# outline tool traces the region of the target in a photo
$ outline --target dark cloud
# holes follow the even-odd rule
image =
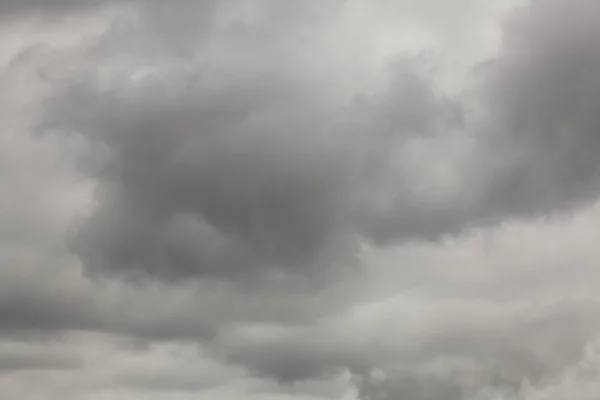
[[[136,372],[130,372],[119,376],[108,384],[112,387],[119,386],[127,388],[148,390],[154,392],[185,392],[187,391],[191,393],[198,392],[226,384],[226,377],[205,376],[202,374],[186,372],[178,369],[172,371]]]
[[[377,375],[373,376],[368,376],[359,378],[359,398],[362,400],[392,400],[402,398],[408,398],[418,400],[436,400],[440,399],[457,400],[464,398],[464,394],[462,388],[458,385],[450,380],[446,381],[420,377],[408,373],[403,376],[396,376],[392,379],[382,378],[378,379]]]
[[[239,291],[239,287],[228,285],[216,285],[211,282],[186,287],[161,285],[147,287],[100,280],[91,281],[81,276],[78,265],[71,265],[69,273],[53,274],[41,280],[47,269],[57,267],[49,264],[29,264],[21,262],[17,267],[9,267],[0,274],[0,337],[14,337],[43,335],[61,336],[66,332],[100,332],[127,336],[142,342],[182,340],[211,341],[237,323],[284,323],[293,326],[303,326],[322,316],[344,308],[349,303],[356,301],[358,282],[350,281],[321,293],[315,293],[312,287],[308,290],[296,280],[280,281],[274,289]],[[71,260],[51,260],[65,269]],[[18,273],[19,268],[30,269],[33,273]],[[160,298],[160,308],[155,305]]]
[[[20,296],[13,296],[9,293],[4,293],[0,298],[0,331],[5,333],[29,331],[56,331],[61,332],[66,329],[88,329],[95,325],[95,316],[91,314],[86,304],[81,302],[73,303],[72,299],[65,296],[53,296],[49,293],[31,292],[21,289]]]
[[[103,146],[108,154],[93,176],[100,180],[100,205],[76,238],[75,250],[91,270],[111,270],[126,274],[143,271],[152,275],[174,278],[193,276],[216,277],[247,276],[276,267],[294,273],[334,262],[344,253],[351,257],[357,236],[381,242],[407,237],[433,237],[455,229],[459,220],[446,210],[460,205],[426,206],[409,185],[405,170],[394,165],[409,138],[446,134],[442,129],[461,127],[460,106],[437,94],[421,61],[403,60],[391,66],[390,83],[384,94],[362,96],[348,105],[333,101],[327,87],[294,64],[295,51],[288,42],[291,34],[283,29],[281,37],[267,36],[262,26],[236,24],[213,40],[223,48],[203,65],[191,64],[189,72],[168,71],[165,75],[141,85],[128,83],[100,92],[88,84],[98,77],[91,70],[76,84],[64,86],[48,106],[44,127],[79,132],[98,146]],[[219,53],[242,52],[244,58],[231,63]]]
[[[349,263],[358,239],[383,244],[412,239],[435,239],[493,219],[552,212],[597,194],[595,65],[598,51],[595,36],[598,7],[583,1],[571,4],[555,1],[537,2],[518,12],[507,26],[500,56],[488,65],[479,94],[486,117],[482,124],[465,116],[461,103],[444,97],[436,87],[427,61],[403,60],[390,64],[389,84],[382,93],[356,95],[348,104],[328,94],[333,90],[298,63],[297,41],[303,22],[282,26],[274,16],[281,17],[279,10],[268,5],[259,23],[235,23],[214,32],[200,46],[202,63],[174,64],[157,77],[136,84],[124,76],[121,84],[100,90],[91,84],[99,77],[94,69],[84,71],[79,80],[62,86],[47,105],[45,127],[73,130],[105,149],[107,156],[92,176],[100,181],[98,209],[78,234],[74,248],[90,270],[179,278],[192,276],[215,277],[256,277],[255,271],[281,269],[287,273],[322,271],[330,263]],[[463,137],[482,128],[484,133],[471,158],[455,154],[443,167],[459,177],[443,182],[420,172],[409,162],[417,142],[431,140],[432,146],[441,146],[458,131]],[[440,155],[423,155],[426,174]],[[116,57],[117,51],[105,39],[102,50]],[[427,179],[425,192],[412,182]],[[573,29],[555,30],[566,20]],[[298,13],[310,22],[315,13]]]
[[[133,336],[149,340],[168,340],[176,338],[187,339],[209,338],[214,335],[216,321],[210,322],[197,320],[193,322],[183,318],[169,317],[152,313],[148,309],[141,315],[139,308],[136,312],[122,308],[118,310],[110,306],[106,307],[105,292],[90,287],[86,282],[76,281],[69,285],[64,285],[56,281],[47,281],[41,286],[32,278],[25,280],[4,276],[6,283],[0,296],[0,335],[15,336],[38,333],[56,335],[71,331],[104,332]]]
[[[586,352],[600,331],[593,243],[580,238],[597,233],[588,226],[542,239],[543,225],[532,234],[544,247],[523,243],[534,256],[520,258],[518,245],[484,257],[469,240],[471,229],[573,209],[598,198],[598,139],[600,6],[590,0],[536,0],[516,11],[504,27],[500,53],[480,67],[476,89],[450,96],[439,86],[436,57],[417,54],[389,58],[378,70],[376,85],[348,81],[345,69],[374,68],[349,65],[344,57],[323,44],[351,6],[336,2],[250,1],[247,10],[235,2],[148,1],[120,2],[5,2],[0,7],[6,17],[47,16],[47,21],[110,4],[133,5],[138,14],[124,10],[104,34],[62,49],[34,47],[3,68],[0,115],[8,127],[0,133],[0,336],[35,335],[64,336],[75,331],[87,337],[102,332],[143,343],[141,354],[155,354],[155,347],[190,341],[207,347],[206,355],[280,391],[352,374],[360,400],[407,398],[426,400],[522,396],[527,385],[553,389],[568,376],[585,384]],[[139,369],[130,353],[123,362],[132,368],[102,381],[127,392],[184,393],[189,396],[231,383],[232,377],[195,374],[196,354],[184,353],[194,361],[161,368],[181,356],[158,354],[157,368]],[[69,358],[0,352],[0,371],[75,370],[82,366]],[[66,210],[84,201],[66,189],[83,181],[95,185],[94,207],[75,213]],[[385,268],[365,254],[382,252],[401,245]],[[477,111],[472,115],[465,93],[473,90]],[[26,97],[39,84],[45,101]],[[36,137],[12,132],[28,132],[34,122]]]
[[[167,3],[157,0],[30,0],[20,1],[10,0],[0,3],[0,20],[6,22],[35,21],[44,24],[60,23],[69,20],[76,20],[82,16],[93,16],[99,12],[106,11],[112,9],[121,11],[117,15],[139,16],[134,24],[139,24],[154,41],[154,47],[158,46],[173,56],[187,55],[194,52],[198,41],[211,29],[219,1],[211,0],[192,2],[185,0],[174,0]]]
[[[571,2],[551,0],[547,1],[533,1],[530,5],[519,10],[505,24],[503,42],[499,57],[486,67],[484,94],[490,101],[491,115],[490,130],[493,137],[490,145],[500,158],[490,177],[489,189],[483,199],[483,205],[501,216],[513,214],[540,214],[566,207],[570,209],[597,197],[599,186],[598,132],[600,125],[597,110],[600,106],[600,90],[598,68],[600,61],[600,43],[597,39],[600,8],[595,2],[583,0]]]
[[[26,0],[22,1],[16,0],[8,0],[1,3],[0,8],[3,18],[13,18],[25,15],[45,16],[52,15],[52,16],[76,9],[86,8],[91,5],[101,3],[88,0],[52,0],[48,1],[38,0]]]
[[[82,363],[78,360],[74,358],[51,355],[9,354],[0,354],[0,373],[7,373],[23,371],[48,370],[77,370],[82,367]]]

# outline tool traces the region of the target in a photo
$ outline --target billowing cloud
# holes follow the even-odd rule
[[[4,26],[0,30],[0,286],[0,397],[32,399],[175,398],[384,400],[402,398],[437,400],[596,398],[599,368],[600,310],[597,237],[600,224],[597,123],[600,6],[590,0],[534,0],[513,6],[462,0],[449,5],[438,0],[389,2],[252,0],[245,2],[176,0],[172,2],[115,0],[98,2],[41,1],[5,2],[0,5]]]
[[[407,157],[420,150],[422,140],[443,141],[462,126],[460,106],[436,91],[423,61],[401,60],[390,65],[389,82],[381,93],[358,95],[344,102],[332,94],[336,89],[299,63],[304,55],[294,47],[301,28],[280,26],[266,17],[265,24],[237,23],[215,32],[203,46],[210,47],[195,62],[169,63],[145,74],[143,65],[130,66],[148,77],[134,82],[126,75],[120,83],[99,86],[99,70],[86,64],[78,77],[58,88],[58,94],[48,100],[43,127],[82,134],[96,150],[102,149],[106,155],[94,169],[93,177],[99,180],[100,204],[76,238],[75,249],[90,267],[128,272],[142,271],[168,277],[253,275],[253,271],[284,267],[284,270],[318,269],[337,260],[338,253],[351,254],[359,239],[384,242],[413,237],[435,237],[458,228],[465,205],[459,204],[452,193],[420,193],[409,168],[433,169]],[[100,63],[110,43],[103,42],[89,51],[100,52]],[[431,176],[442,185],[457,185],[441,177]]]
[[[80,133],[106,154],[91,176],[99,180],[100,204],[76,238],[75,250],[92,270],[105,269],[135,274],[141,272],[172,278],[192,276],[253,276],[255,271],[279,269],[289,272],[322,270],[332,263],[348,263],[360,240],[380,244],[416,239],[435,239],[447,234],[456,234],[490,219],[551,212],[587,198],[595,193],[594,112],[594,85],[584,85],[594,72],[594,5],[568,6],[570,12],[561,12],[562,2],[535,3],[512,19],[498,57],[484,70],[481,117],[469,116],[461,102],[445,96],[435,84],[429,60],[402,59],[388,64],[383,90],[357,93],[350,98],[333,96],[339,85],[314,74],[320,61],[308,61],[304,53],[310,48],[316,58],[325,50],[313,42],[335,14],[328,10],[316,20],[317,7],[308,2],[294,24],[281,25],[282,10],[266,7],[257,19],[226,25],[197,40],[198,56],[184,61],[170,61],[154,67],[134,60],[108,84],[99,82],[103,61],[116,62],[139,48],[110,43],[111,33],[89,50],[98,62],[75,69],[77,79],[62,80],[57,95],[49,100],[44,127]],[[553,28],[564,18],[571,18],[581,33],[557,32]],[[303,19],[315,18],[312,36],[306,36]],[[140,34],[134,27],[124,40],[130,39]]]

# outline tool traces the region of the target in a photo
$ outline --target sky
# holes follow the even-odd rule
[[[0,399],[51,400],[225,399],[233,400],[592,400],[600,391],[600,79],[600,3],[594,0],[243,0],[3,0],[0,9]]]

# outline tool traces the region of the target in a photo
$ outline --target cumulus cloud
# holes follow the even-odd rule
[[[0,30],[0,314],[0,397],[32,399],[170,398],[387,400],[392,399],[554,399],[567,395],[590,400],[597,392],[597,343],[600,332],[596,238],[599,224],[598,81],[600,6],[590,0],[535,0],[511,6],[471,1],[386,2],[254,0],[244,2],[176,0],[172,2],[109,0],[100,2],[39,1],[5,2],[0,5],[3,21],[12,22]]]
[[[302,31],[270,22],[271,15],[266,15],[266,24],[236,23],[216,32],[204,46],[220,45],[192,62],[161,65],[137,82],[125,76],[101,86],[98,68],[85,65],[79,77],[61,85],[48,102],[41,128],[80,133],[106,154],[91,176],[99,180],[100,205],[76,238],[75,249],[91,267],[130,271],[142,270],[166,277],[252,275],[251,271],[278,268],[291,271],[318,269],[335,261],[339,252],[350,256],[359,239],[382,242],[411,237],[435,237],[458,228],[467,205],[443,185],[456,186],[452,178],[431,176],[441,188],[433,187],[430,193],[420,194],[409,169],[433,169],[409,153],[421,151],[420,140],[445,141],[462,125],[460,105],[436,92],[424,61],[402,60],[390,64],[388,83],[381,93],[359,94],[344,102],[330,94],[336,89],[299,63],[304,56],[293,46]],[[442,167],[453,168],[452,160],[441,160]],[[146,69],[135,64],[124,71],[130,75],[132,69]],[[109,43],[100,45],[101,61]]]
[[[106,154],[91,176],[99,181],[100,205],[76,238],[75,250],[91,268],[176,277],[253,275],[252,270],[322,270],[336,261],[339,253],[350,256],[359,241],[386,244],[408,240],[436,239],[447,234],[458,234],[485,221],[560,210],[594,195],[596,163],[593,148],[594,86],[580,83],[594,72],[594,41],[580,37],[593,37],[595,7],[584,4],[561,13],[562,2],[535,3],[512,19],[499,55],[484,71],[482,118],[470,117],[459,99],[448,98],[436,85],[430,61],[405,59],[388,63],[382,90],[356,93],[350,98],[333,96],[337,85],[314,73],[320,61],[308,61],[305,48],[311,44],[314,58],[322,50],[313,42],[334,14],[308,2],[294,24],[281,25],[285,12],[267,7],[256,20],[234,22],[197,39],[196,47],[202,49],[194,59],[169,59],[154,68],[132,58],[137,48],[113,43],[111,33],[88,50],[97,62],[74,68],[75,79],[61,80],[56,94],[49,99],[41,129],[65,130],[83,135]],[[104,61],[117,62],[129,54],[130,64],[102,85]],[[562,19],[570,17],[582,33],[556,33],[554,27]],[[124,38],[136,45],[138,31],[134,26]],[[579,72],[572,64],[583,65],[587,72]],[[315,19],[311,34],[304,30]]]

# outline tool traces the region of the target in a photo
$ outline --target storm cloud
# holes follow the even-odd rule
[[[335,13],[307,2],[295,23],[281,26],[282,10],[268,8],[258,21],[231,23],[196,41],[196,48],[207,49],[191,60],[170,61],[136,81],[118,73],[110,83],[99,85],[99,68],[85,64],[51,97],[40,129],[62,130],[83,135],[97,152],[103,151],[102,161],[88,169],[98,182],[99,206],[75,238],[74,249],[91,269],[135,273],[139,271],[171,278],[194,276],[224,277],[253,275],[255,271],[283,269],[287,273],[323,271],[333,264],[348,264],[359,242],[386,245],[411,240],[432,240],[505,218],[552,213],[592,198],[596,192],[594,85],[596,7],[584,2],[578,7],[554,1],[534,4],[510,18],[498,57],[483,68],[479,98],[483,100],[477,117],[467,113],[467,105],[435,86],[434,61],[424,57],[400,57],[383,68],[383,87],[375,91],[358,92],[349,97],[334,95],[337,86],[303,65],[304,49]],[[132,48],[119,42],[114,50],[102,38],[88,50],[99,62],[132,57]],[[556,32],[554,27],[567,17],[581,32]],[[123,74],[152,67],[133,61]],[[126,42],[140,33],[131,26],[131,33],[120,32]],[[310,35],[301,18],[315,21]]]
[[[385,400],[403,398],[434,400],[592,398],[597,394],[600,321],[598,229],[600,220],[600,117],[600,5],[591,0],[469,1],[444,2],[278,1],[109,0],[96,2],[54,1],[8,1],[0,4],[0,121],[0,397],[32,399],[169,398]]]

